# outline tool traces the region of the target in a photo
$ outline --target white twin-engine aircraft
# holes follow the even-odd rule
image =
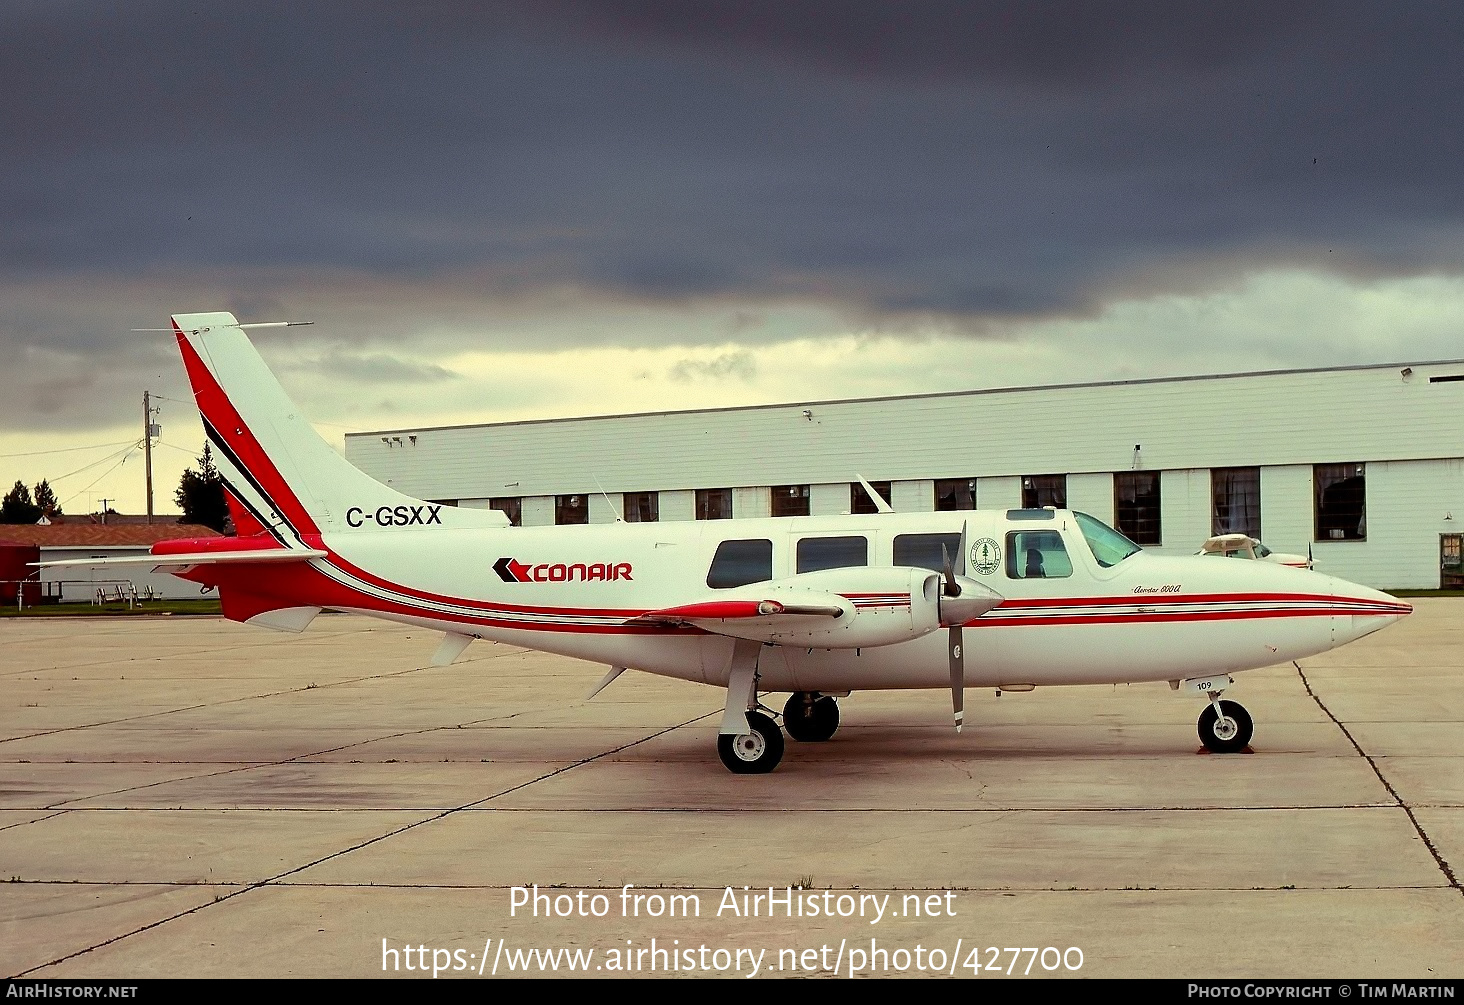
[[[299,633],[325,608],[364,614],[445,632],[433,664],[450,664],[475,639],[489,639],[609,665],[594,695],[628,667],[727,689],[717,751],[735,773],[770,772],[784,755],[783,735],[760,692],[793,692],[781,712],[786,732],[799,741],[828,741],[840,723],[836,698],[872,688],[949,688],[958,731],[966,686],[1026,691],[1036,686],[1160,681],[1209,700],[1199,718],[1199,738],[1212,752],[1240,752],[1252,737],[1252,720],[1241,704],[1220,698],[1235,673],[1328,651],[1389,625],[1413,609],[1383,593],[1308,570],[1263,563],[1148,555],[1115,530],[1085,513],[1050,509],[897,514],[865,484],[880,512],[870,515],[515,528],[501,512],[444,506],[406,497],[357,470],[320,438],[274,378],[231,313],[174,315],[173,328],[222,475],[239,537],[162,542],[145,562],[218,591],[228,619]]]

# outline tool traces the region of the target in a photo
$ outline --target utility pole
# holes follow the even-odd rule
[[[146,515],[148,524],[153,524],[153,493],[151,447],[155,426],[152,420],[153,411],[150,404],[150,392],[144,390],[144,440],[146,495]]]

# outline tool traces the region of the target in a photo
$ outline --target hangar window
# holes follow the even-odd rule
[[[623,518],[625,522],[657,522],[659,517],[658,492],[634,492],[622,494]]]
[[[1115,512],[1117,529],[1136,544],[1143,546],[1158,546],[1162,544],[1160,481],[1159,472],[1132,471],[1116,473],[1114,477]]]
[[[868,566],[868,542],[865,536],[842,536],[838,537],[804,538],[798,542],[796,561],[798,573],[814,572],[827,569]]]
[[[810,512],[810,485],[787,485],[771,487],[771,516],[778,517],[808,516]]]
[[[872,514],[878,512],[878,508],[861,483],[855,482],[850,484],[850,512],[854,514]],[[887,481],[874,481],[869,483],[887,504],[891,497],[891,483]]]
[[[1330,540],[1366,540],[1366,497],[1365,464],[1349,464],[1314,465],[1314,487],[1315,539],[1319,541]]]
[[[1212,493],[1212,536],[1239,533],[1261,539],[1260,490],[1260,469],[1256,467],[1211,469]]]
[[[458,507],[459,500],[455,499],[428,499],[426,502],[454,508]]]
[[[503,512],[509,519],[512,526],[521,526],[522,520],[522,499],[518,497],[498,497],[489,499],[489,508]]]
[[[733,517],[732,491],[729,487],[722,489],[696,489],[696,508],[695,517],[699,520],[708,520],[729,519]]]
[[[714,589],[727,589],[765,581],[772,580],[772,542],[768,540],[728,540],[720,543],[711,564],[707,579],[708,586]]]
[[[1055,474],[1053,475],[1031,475],[1022,477],[1022,509],[1038,509],[1049,506],[1061,509],[1066,508],[1066,474]]]
[[[964,574],[964,554],[961,550],[961,534],[905,534],[894,537],[893,564],[899,566],[930,569],[936,571],[944,571],[942,547],[951,560],[956,574]]]
[[[934,507],[936,511],[976,510],[976,478],[936,480],[934,484]]]
[[[555,510],[555,525],[561,525],[584,524],[588,523],[588,506],[587,497],[582,495],[561,495],[556,497]]]
[[[1052,530],[1011,532],[1007,536],[1007,549],[1006,564],[1008,577],[1015,579],[1061,578],[1071,577],[1073,570],[1072,564],[1060,534]]]

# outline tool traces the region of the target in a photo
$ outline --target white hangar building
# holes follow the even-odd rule
[[[709,519],[873,511],[856,478],[867,477],[899,511],[1056,506],[1083,510],[1117,527],[1143,546],[1174,554],[1194,553],[1213,534],[1244,531],[1279,552],[1313,553],[1318,569],[1379,589],[1464,586],[1459,547],[1464,530],[1464,360],[1072,384],[701,410],[361,432],[346,435],[347,459],[377,478],[415,497],[467,507],[499,508],[524,525],[594,522]]]

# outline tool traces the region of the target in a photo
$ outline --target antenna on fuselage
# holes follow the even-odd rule
[[[886,499],[861,475],[856,473],[856,478],[863,487],[879,513],[893,513],[894,509]]]
[[[612,510],[616,515],[616,523],[621,523],[625,522],[619,509],[617,509],[599,481],[597,476],[592,473],[592,478],[595,480],[597,487],[610,506]]]

